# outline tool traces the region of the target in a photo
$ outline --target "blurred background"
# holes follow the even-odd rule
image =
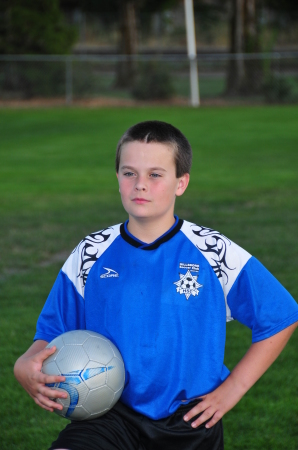
[[[33,100],[71,103],[77,101],[98,104],[131,104],[142,101],[160,101],[187,105],[190,96],[189,75],[189,61],[187,56],[184,1],[178,0],[0,0],[0,101],[4,102]],[[291,0],[193,0],[194,9],[200,98],[204,104],[259,103],[298,103],[298,1]]]

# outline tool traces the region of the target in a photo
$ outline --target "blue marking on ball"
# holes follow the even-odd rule
[[[107,367],[103,367],[91,368],[84,370],[78,370],[65,374],[60,374],[66,378],[65,382],[53,383],[49,383],[45,385],[52,388],[59,388],[63,389],[68,392],[70,399],[70,403],[65,417],[70,417],[76,407],[78,403],[79,398],[79,394],[75,386],[80,384],[85,381],[97,375],[110,370],[114,368],[114,366],[109,366]]]

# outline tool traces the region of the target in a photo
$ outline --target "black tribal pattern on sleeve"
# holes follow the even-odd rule
[[[226,269],[235,271],[236,267],[232,268],[228,266],[227,259],[227,249],[230,244],[231,246],[231,241],[223,235],[216,231],[210,228],[199,226],[199,229],[193,230],[192,231],[194,234],[202,238],[206,237],[205,238],[205,246],[206,247],[202,248],[197,245],[197,247],[201,252],[214,254],[214,257],[211,258],[213,263],[212,262],[211,266],[219,280],[224,277],[225,283],[226,285],[228,282],[228,275]],[[212,237],[216,242],[208,243],[208,237]]]
[[[107,241],[112,234],[103,234],[107,231],[112,228],[107,228],[100,231],[92,233],[80,242],[80,244],[74,249],[73,253],[76,251],[80,251],[80,268],[78,273],[77,278],[81,278],[83,287],[85,286],[90,269],[99,257],[101,253],[98,247],[98,244],[101,244]]]

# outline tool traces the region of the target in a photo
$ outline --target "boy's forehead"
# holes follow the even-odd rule
[[[120,165],[122,166],[128,159],[135,163],[140,162],[157,162],[166,164],[170,163],[174,163],[174,150],[172,145],[170,144],[155,142],[151,142],[149,143],[137,141],[133,141],[123,145],[121,152],[120,159]]]

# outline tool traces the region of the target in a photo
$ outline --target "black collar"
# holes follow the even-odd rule
[[[183,223],[183,219],[178,219],[177,223],[167,232],[153,242],[148,244],[140,241],[133,237],[133,235],[129,234],[126,232],[124,223],[121,224],[120,229],[120,233],[123,239],[130,244],[135,247],[144,250],[154,250],[158,248],[161,244],[170,240],[181,228]]]

